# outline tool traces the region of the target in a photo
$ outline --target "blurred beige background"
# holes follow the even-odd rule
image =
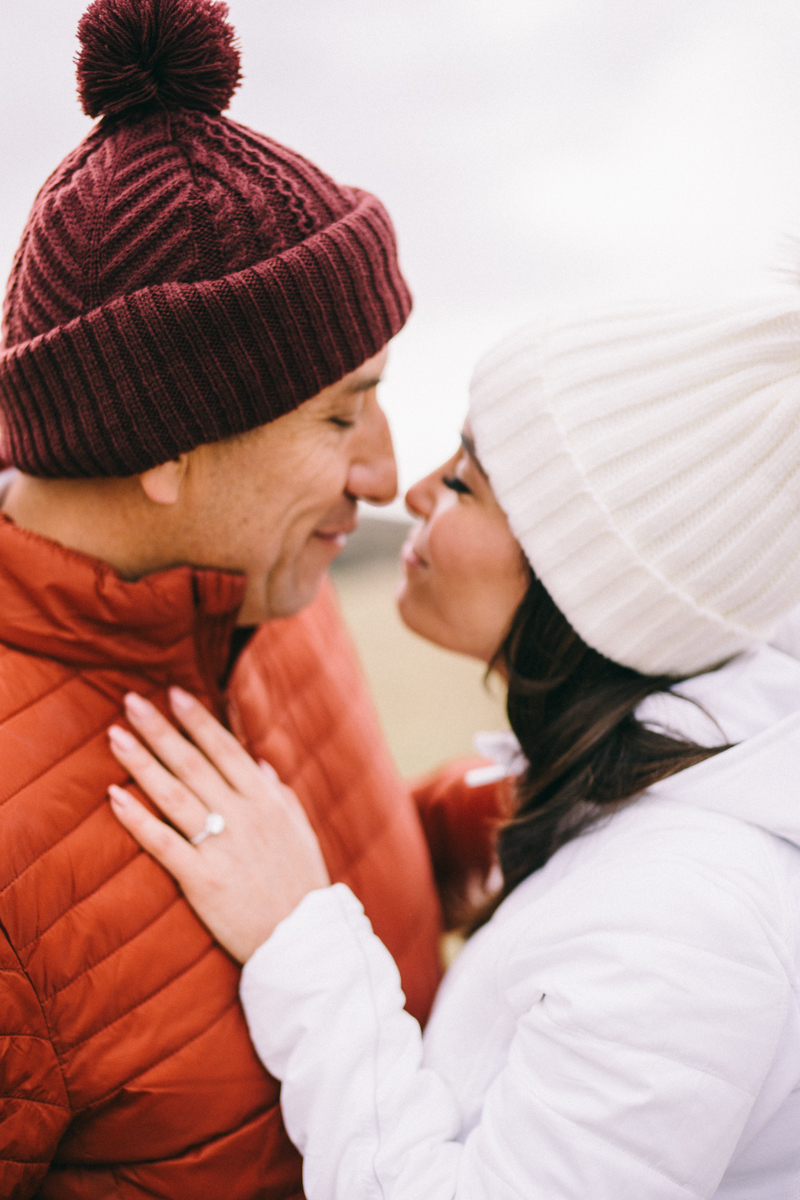
[[[430,645],[405,628],[396,613],[394,594],[400,571],[397,556],[409,526],[398,521],[361,516],[361,525],[331,571],[347,623],[354,636],[386,736],[401,774],[417,775],[451,758],[473,753],[472,738],[476,731],[507,728],[501,687],[495,679],[486,689],[483,664]]]

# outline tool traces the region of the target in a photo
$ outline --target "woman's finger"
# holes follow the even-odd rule
[[[204,752],[233,789],[246,796],[263,783],[263,774],[235,737],[192,696],[178,687],[171,687],[169,691],[170,706],[177,719],[193,740]],[[273,772],[276,782],[278,776]]]
[[[185,839],[151,813],[126,790],[112,784],[107,791],[115,815],[136,841],[172,875],[184,890],[200,880],[202,863],[198,854]]]
[[[230,796],[230,790],[226,780],[209,760],[161,715],[151,703],[135,693],[129,693],[124,699],[126,715],[140,737],[147,743],[163,764],[211,809],[219,809]]]
[[[179,780],[172,776],[134,736],[118,726],[112,726],[108,731],[109,743],[114,756],[171,822],[190,839],[203,830],[208,814],[208,808]]]
[[[209,838],[199,850],[190,846],[121,789],[112,786],[113,811],[135,838],[177,879],[187,899],[214,936],[240,961],[244,962],[309,891],[329,885],[330,880],[320,846],[299,800],[285,787],[253,764],[261,786],[251,791],[250,799],[237,804],[237,793],[233,793],[223,836]],[[121,762],[165,810],[164,795],[181,798],[172,788],[187,790],[128,733],[124,752],[115,751]]]

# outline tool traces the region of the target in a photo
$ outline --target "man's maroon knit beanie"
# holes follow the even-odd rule
[[[78,83],[84,111],[103,120],[47,181],[35,202],[14,262],[6,296],[0,357],[1,457],[29,474],[56,477],[133,475],[198,446],[250,430],[295,408],[373,356],[402,327],[410,310],[410,295],[398,268],[392,224],[377,198],[357,189],[338,185],[301,156],[221,115],[239,81],[239,56],[224,4],[208,0],[94,0],[79,24]]]

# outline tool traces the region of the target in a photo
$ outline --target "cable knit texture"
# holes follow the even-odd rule
[[[99,126],[55,171],[36,198],[14,262],[6,296],[0,371],[0,401],[4,424],[0,456],[30,474],[55,477],[125,475],[140,472],[201,444],[246,431],[288,412],[377,353],[405,322],[412,300],[398,267],[393,226],[379,200],[363,191],[339,185],[298,154],[210,110],[205,91],[197,101],[178,96],[161,80],[163,95],[143,104],[141,78],[131,79],[130,105],[120,111],[118,80]],[[198,0],[97,0],[88,13],[107,17],[123,6],[132,24],[167,25],[188,8],[198,19],[223,7]],[[103,101],[92,92],[90,111],[96,115]]]
[[[607,657],[648,674],[686,675],[707,669],[768,638],[778,622],[800,599],[800,314],[793,299],[781,295],[747,307],[619,312],[589,320],[529,326],[502,343],[478,366],[472,383],[471,414],[478,452],[499,501],[535,572],[582,639]]]

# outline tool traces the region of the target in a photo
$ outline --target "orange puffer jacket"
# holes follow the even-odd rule
[[[121,697],[133,687],[165,707],[165,688],[178,683],[220,713],[224,702],[218,687],[243,589],[241,577],[181,567],[126,584],[104,565],[21,530],[4,517],[0,522],[0,1193],[6,1199],[35,1195],[62,1200],[161,1197],[171,1200],[277,1200],[301,1195],[300,1162],[282,1127],[276,1083],[263,1071],[252,1049],[237,998],[239,969],[201,926],[167,875],[137,847],[109,812],[106,786],[125,777],[107,749],[106,728],[121,716]],[[232,723],[253,752],[270,760],[307,805],[334,878],[352,886],[399,965],[412,1011],[424,1019],[438,981],[438,907],[424,841],[412,802],[391,765],[360,673],[328,588],[298,617],[267,624],[255,635],[236,665],[229,692]]]

